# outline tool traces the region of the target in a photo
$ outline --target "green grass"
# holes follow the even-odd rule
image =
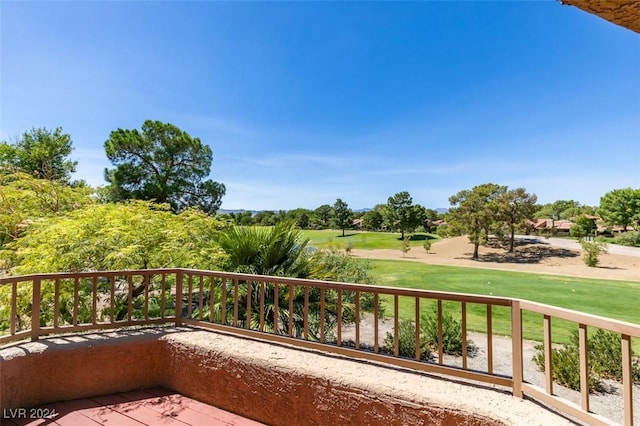
[[[640,324],[640,311],[637,307],[640,296],[640,282],[617,281],[581,278],[459,267],[430,265],[414,262],[387,260],[369,260],[378,284],[387,286],[519,298]],[[542,341],[542,315],[526,313],[523,316],[523,334],[526,339]],[[486,332],[486,311],[484,305],[467,304],[468,329]],[[495,334],[510,335],[510,308],[493,307],[493,330]],[[552,321],[553,340],[559,343],[566,343],[571,330],[578,329],[576,324],[558,320]],[[414,298],[400,298],[399,305],[400,318],[413,319],[415,315]],[[454,313],[460,313],[460,303],[445,303],[445,310],[450,310]],[[393,309],[392,301],[389,297],[387,301],[387,315],[391,314]],[[634,348],[640,350],[640,339],[634,339]],[[425,312],[429,310],[430,306],[421,307]]]
[[[343,238],[341,230],[302,230],[303,236],[310,239],[310,245],[322,249],[328,248],[334,245],[338,248],[343,249],[350,240],[353,249],[396,249],[401,253],[402,241],[400,238],[400,233],[373,232],[346,230]],[[432,234],[422,233],[412,233],[411,244],[412,249],[417,249],[424,250],[423,245],[425,239],[436,240],[438,237]]]

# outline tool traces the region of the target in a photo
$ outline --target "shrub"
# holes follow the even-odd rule
[[[583,259],[585,264],[590,267],[595,267],[599,262],[599,255],[607,253],[607,248],[605,244],[601,242],[597,241],[589,241],[581,240],[580,242],[583,252]]]
[[[601,378],[622,381],[622,354],[621,337],[618,333],[608,332],[600,329],[588,339],[589,353],[589,362],[594,372]],[[632,375],[634,382],[640,382],[640,361],[636,359],[632,364]]]
[[[406,236],[402,241],[402,246],[403,258],[411,249],[410,241],[411,237],[410,236]]]
[[[614,238],[613,243],[626,246],[631,246],[640,247],[640,231],[629,231],[631,232],[626,232],[619,235]]]
[[[423,246],[426,252],[429,253],[431,249],[431,241],[428,239],[426,239],[423,244]]]
[[[561,349],[552,349],[552,372],[554,381],[571,389],[576,390],[580,390],[580,379],[579,356],[578,346],[570,344]],[[545,367],[545,361],[544,346],[542,344],[534,346],[537,351],[533,358],[540,371],[544,371]],[[600,388],[600,381],[590,368],[589,377],[589,390],[592,392]]]
[[[335,247],[330,249],[317,251],[313,256],[313,265],[310,277],[314,279],[355,283],[371,284],[375,281],[371,273],[372,267],[368,261],[356,259],[342,252]]]
[[[462,355],[462,333],[461,322],[453,318],[451,314],[447,313],[443,313],[442,318],[442,328],[443,352],[452,355]],[[434,351],[438,351],[438,328],[437,311],[435,308],[430,314],[421,316],[421,332],[424,337],[427,344]],[[475,352],[476,347],[472,341],[467,340],[467,350],[469,354]]]
[[[602,379],[608,379],[622,381],[622,362],[621,339],[619,334],[599,329],[596,333],[587,338],[589,368],[589,391],[594,392],[602,389]],[[552,370],[554,381],[575,390],[580,390],[579,347],[578,331],[575,331],[571,336],[569,344],[560,349],[552,349]],[[538,352],[534,355],[533,360],[542,372],[545,367],[545,357],[543,344],[535,347]],[[632,365],[632,376],[635,383],[640,382],[640,362],[636,358]]]
[[[421,359],[431,359],[431,351],[438,351],[438,331],[437,312],[435,309],[431,314],[421,316],[420,329]],[[453,318],[451,314],[443,313],[442,319],[443,337],[443,352],[450,355],[456,355],[458,356],[462,354],[462,335],[461,322]],[[412,358],[415,358],[415,326],[412,321],[404,320],[399,321],[399,330],[398,334],[399,342],[399,355]],[[394,338],[393,333],[387,333],[384,340],[384,350],[393,354],[394,346]],[[469,354],[475,353],[477,349],[473,341],[467,340],[467,349]]]
[[[436,230],[436,235],[437,235],[442,238],[445,238],[449,236],[449,228],[447,224],[442,224],[438,226]]]
[[[398,326],[398,335],[399,355],[408,358],[415,358],[415,353],[416,349],[415,344],[415,326],[414,322],[407,320],[400,320]],[[387,332],[384,339],[383,346],[383,350],[390,353],[394,353],[394,334],[390,332]],[[423,360],[427,360],[431,359],[431,354],[422,334],[421,332],[420,341],[420,358]]]

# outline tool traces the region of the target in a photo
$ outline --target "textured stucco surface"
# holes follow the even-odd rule
[[[39,342],[19,344],[0,351],[0,407],[5,408],[25,407],[54,401],[157,386],[163,386],[193,398],[268,424],[287,425],[313,424],[332,425],[342,424],[397,425],[409,424],[472,425],[509,424],[513,425],[570,424],[566,419],[532,402],[515,398],[505,391],[470,385],[391,367],[350,360],[341,357],[276,345],[201,330],[167,328],[93,334],[46,339]]]
[[[0,351],[0,408],[29,407],[44,403],[151,387],[158,385],[158,373],[161,369],[160,360],[160,342],[157,338],[164,333],[148,331],[77,335],[54,338],[16,345]]]
[[[640,33],[640,0],[562,0],[563,4],[575,6],[587,12],[599,16],[604,19],[634,31]]]

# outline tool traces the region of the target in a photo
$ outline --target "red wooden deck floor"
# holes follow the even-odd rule
[[[152,426],[161,425],[192,426],[209,425],[258,426],[262,424],[215,407],[199,402],[163,388],[155,388],[142,391],[129,392],[48,404],[21,412],[20,411],[4,412],[0,424],[5,425],[76,425],[80,426],[103,425],[147,425]],[[34,418],[53,411],[57,414],[48,420]]]

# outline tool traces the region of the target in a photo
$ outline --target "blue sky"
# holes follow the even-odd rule
[[[527,188],[543,203],[567,198],[594,206],[609,189],[640,186],[640,35],[555,0],[528,2],[509,1],[438,2],[43,2],[3,1],[0,5],[0,139],[13,140],[30,127],[62,127],[73,138],[79,177],[96,186],[104,184],[102,171],[110,165],[104,153],[104,142],[115,128],[138,129],[147,118],[172,123],[211,146],[214,156],[211,177],[227,186],[222,208],[269,209],[314,208],[341,198],[356,210],[384,202],[396,192],[409,191],[415,202],[430,208],[447,207],[449,195],[485,182]]]

